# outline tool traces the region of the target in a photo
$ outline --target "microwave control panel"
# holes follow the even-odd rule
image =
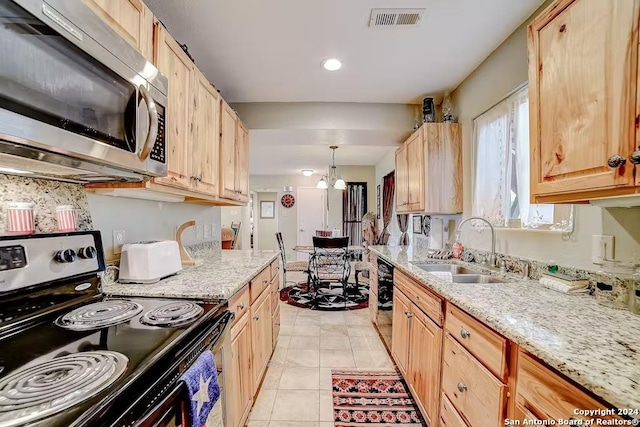
[[[156,103],[157,107],[158,115],[158,132],[155,143],[151,151],[150,155],[150,159],[161,163],[166,164],[166,148],[165,125],[165,109],[160,105]]]

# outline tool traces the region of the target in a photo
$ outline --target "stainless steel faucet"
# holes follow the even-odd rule
[[[489,227],[491,231],[491,253],[489,259],[489,264],[492,268],[496,266],[495,240],[495,230],[492,224],[485,218],[476,216],[472,216],[461,221],[457,228],[456,233],[456,240],[459,241],[460,239],[460,232],[463,225],[467,222],[473,220],[479,220],[485,222]]]

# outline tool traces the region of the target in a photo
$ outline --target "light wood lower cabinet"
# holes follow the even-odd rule
[[[392,342],[391,351],[393,357],[399,369],[404,376],[408,378],[407,372],[409,353],[410,331],[411,322],[410,301],[403,293],[396,289],[394,293],[393,300]]]
[[[442,329],[415,305],[410,298],[396,288],[394,292],[393,319],[393,330],[391,352],[413,395],[421,411],[428,423],[435,422],[439,410],[440,368],[442,353]]]
[[[494,427],[502,423],[506,414],[506,408],[507,390],[506,385],[502,383],[478,361],[447,333],[444,342],[444,347],[442,381],[442,389],[454,406],[468,423],[472,426],[489,426]]]
[[[517,366],[517,376],[516,419],[532,419],[551,420],[588,419],[575,413],[575,409],[588,410],[607,409],[606,405],[586,393],[525,352],[519,351]],[[620,419],[614,415],[605,417],[592,417],[604,420]]]
[[[227,422],[229,427],[237,427],[243,425],[249,413],[251,406],[254,389],[251,365],[252,345],[252,337],[249,319],[250,315],[247,311],[241,318],[237,320],[231,331],[231,361],[229,369],[232,381],[227,388],[226,394]]]
[[[271,301],[270,292],[263,292],[259,299],[251,305],[252,353],[252,369],[254,390],[257,390],[267,367],[269,359],[273,349],[272,334],[272,324]]]
[[[440,390],[440,381],[442,346],[442,329],[414,305],[411,311],[413,316],[411,320],[409,365],[408,370],[409,386],[429,425],[436,422],[438,411],[438,398]]]

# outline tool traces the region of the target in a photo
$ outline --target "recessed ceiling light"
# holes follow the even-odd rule
[[[302,170],[302,174],[307,177],[312,176],[314,171],[312,170]]]
[[[342,66],[342,62],[335,58],[332,58],[324,60],[322,64],[323,68],[329,71],[335,71],[339,70]]]

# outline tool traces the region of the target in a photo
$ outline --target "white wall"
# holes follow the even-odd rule
[[[101,231],[107,259],[114,259],[112,230],[126,230],[126,242],[132,242],[146,240],[162,240],[166,239],[175,240],[175,229],[186,221],[195,220],[199,228],[193,227],[186,230],[182,241],[186,245],[211,241],[220,242],[221,214],[221,208],[182,203],[155,202],[151,201],[96,195],[88,192],[87,197],[92,218],[94,228]],[[212,235],[204,235],[212,230]]]
[[[272,191],[277,191],[276,204],[278,223],[278,229],[282,234],[285,245],[288,250],[294,247],[297,243],[298,221],[298,203],[291,208],[286,208],[281,205],[280,198],[285,194],[283,187],[292,185],[293,189],[290,193],[297,197],[297,187],[315,187],[322,175],[316,174],[310,177],[306,177],[301,174],[295,175],[250,175],[250,189],[257,192]],[[376,196],[375,189],[375,166],[337,166],[338,171],[345,181],[362,181],[367,182],[367,193],[368,211],[375,211]],[[329,228],[342,228],[342,190],[329,189]],[[263,244],[259,241],[259,247],[263,249]]]
[[[564,241],[561,235],[529,231],[501,230],[497,232],[497,250],[504,253],[544,261],[555,260],[558,264],[590,269],[598,268],[591,263],[591,236],[595,234],[610,234],[616,237],[617,259],[640,259],[640,238],[637,225],[640,218],[640,208],[607,210],[591,206],[580,205],[576,206],[576,230],[570,241]],[[471,181],[472,171],[471,158],[472,120],[499,101],[528,79],[528,66],[527,59],[526,26],[530,19],[520,27],[459,85],[452,95],[455,111],[462,125],[464,186],[464,217],[470,215],[472,194]],[[469,228],[464,233],[463,241],[467,246],[483,249],[490,249],[488,232],[482,235]],[[542,11],[551,1],[547,1],[532,17]]]
[[[257,230],[258,236],[258,249],[263,250],[274,250],[279,249],[275,235],[278,231],[279,216],[277,213],[279,202],[278,192],[257,192],[257,202],[255,210],[255,220],[258,224]],[[260,217],[260,203],[263,201],[270,201],[274,202],[275,211],[272,219]]]

